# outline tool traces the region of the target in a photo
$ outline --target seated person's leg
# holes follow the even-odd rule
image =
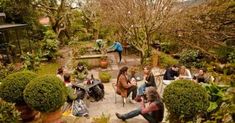
[[[146,85],[145,84],[141,85],[138,89],[138,95],[143,95],[146,87]]]
[[[128,97],[131,92],[132,92],[132,99],[133,101],[136,97],[137,93],[137,86],[132,86],[132,87],[128,89]]]
[[[139,108],[137,109],[125,114],[122,114],[116,113],[116,116],[120,119],[124,120],[132,118],[138,116],[140,113],[141,115],[141,109]]]

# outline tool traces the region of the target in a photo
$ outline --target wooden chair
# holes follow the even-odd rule
[[[115,94],[114,92],[115,101],[115,105],[117,101],[117,95],[120,95],[122,98],[123,108],[126,102],[126,98],[121,96],[121,95],[117,93],[117,88],[116,83],[112,83],[112,87],[113,87]]]

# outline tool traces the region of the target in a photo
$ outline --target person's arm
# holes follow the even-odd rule
[[[149,81],[145,84],[148,86],[155,86],[155,79],[152,73],[151,73],[147,81]]]
[[[119,81],[123,87],[127,89],[127,88],[131,87],[131,84],[128,84],[127,80],[122,74],[119,79]]]
[[[190,71],[188,70],[190,69],[186,69],[187,75],[187,79],[192,79],[193,78]]]
[[[150,105],[145,107],[141,106],[141,114],[144,114],[152,112],[158,110],[158,108],[156,104],[155,103],[151,103]]]

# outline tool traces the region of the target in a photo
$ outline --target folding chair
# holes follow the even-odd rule
[[[117,97],[115,96],[119,95],[117,92],[117,88],[116,83],[112,83],[112,87],[113,87],[115,94],[114,92],[115,101],[115,105],[117,101]],[[120,95],[122,98],[123,108],[126,102],[126,98],[121,96],[122,95]]]

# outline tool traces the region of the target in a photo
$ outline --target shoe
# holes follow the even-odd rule
[[[118,117],[117,118],[122,120],[125,121],[125,119],[121,114],[117,113],[114,114]]]
[[[134,104],[138,103],[136,101],[131,99],[131,100],[128,101],[133,104]]]

